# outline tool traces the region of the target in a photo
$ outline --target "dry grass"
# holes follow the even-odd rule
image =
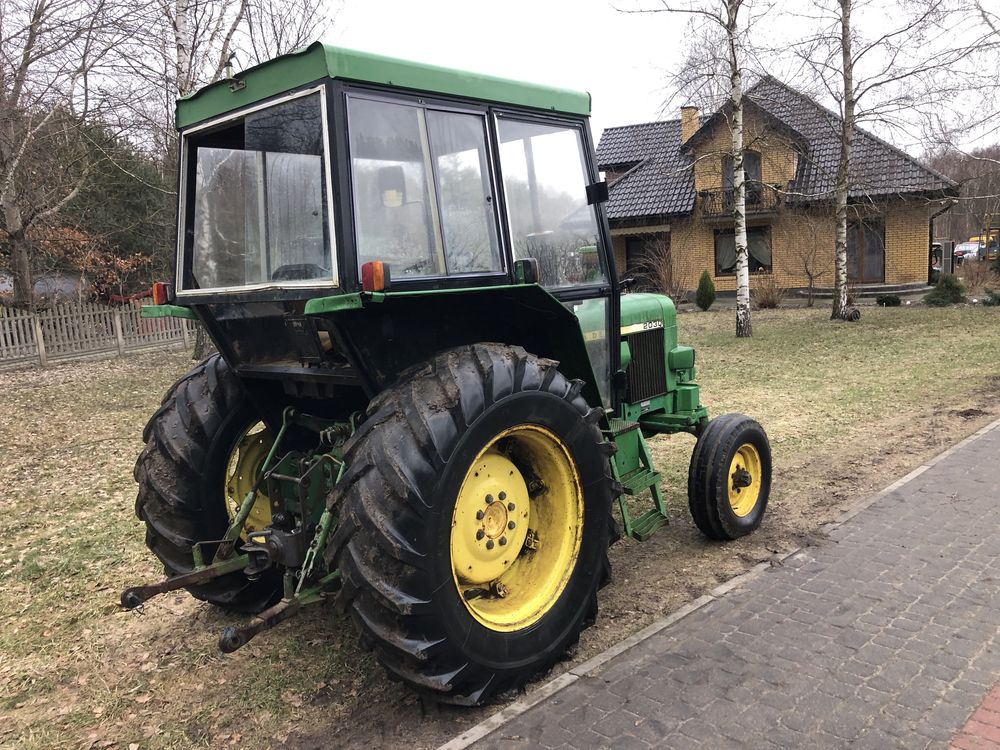
[[[264,747],[312,733],[318,746],[434,746],[485,712],[423,712],[411,693],[388,682],[369,654],[358,650],[350,623],[321,606],[228,656],[218,654],[214,639],[229,619],[180,593],[147,604],[145,617],[119,611],[116,600],[122,587],[160,574],[143,544],[141,526],[133,515],[134,489],[131,474],[143,424],[172,380],[190,365],[182,356],[161,355],[0,374],[0,746],[19,749],[98,748]],[[655,439],[653,449],[668,481],[672,524],[647,543],[614,545],[615,582],[601,592],[602,616],[581,642],[578,658],[585,658],[776,550],[790,548],[853,498],[887,482],[990,417],[997,403],[989,377],[1000,377],[1000,310],[975,307],[870,309],[858,325],[831,322],[825,309],[756,312],[753,339],[733,339],[731,310],[679,316],[681,340],[698,348],[699,381],[713,414],[738,410],[760,419],[772,439],[777,473],[771,511],[760,533],[729,546],[707,545],[687,519],[683,487],[691,440],[687,436]],[[968,420],[969,406],[982,410]]]

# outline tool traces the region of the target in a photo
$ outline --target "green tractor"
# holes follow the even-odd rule
[[[689,506],[699,530],[714,540],[736,539],[758,527],[770,489],[771,455],[764,430],[740,414],[709,420],[695,381],[695,351],[677,343],[675,306],[667,296],[623,292],[617,277],[588,122],[589,95],[459,72],[313,44],[179,100],[180,159],[177,266],[174,284],[157,283],[145,317],[174,316],[200,321],[219,350],[174,384],[144,430],[145,447],[136,463],[137,515],[145,523],[147,545],[166,568],[167,580],[123,591],[122,606],[134,609],[156,594],[181,588],[228,611],[254,614],[246,624],[223,630],[219,647],[229,653],[309,604],[332,598],[353,622],[391,676],[444,703],[477,704],[553,665],[597,615],[597,589],[609,579],[608,548],[619,527],[611,508],[617,498],[625,533],[643,540],[666,521],[664,499],[646,438],[685,431],[697,436],[688,483]],[[649,495],[652,507],[640,514],[631,498]]]

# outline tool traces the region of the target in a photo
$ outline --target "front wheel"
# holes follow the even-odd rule
[[[597,591],[607,572],[608,522],[612,492],[607,447],[596,424],[600,411],[590,409],[580,394],[581,382],[567,380],[552,363],[503,344],[479,344],[445,352],[407,375],[373,402],[366,423],[347,446],[347,473],[330,498],[342,522],[328,551],[330,564],[342,572],[341,604],[349,607],[366,643],[372,646],[391,677],[403,681],[442,702],[476,705],[553,664],[596,617]]]
[[[766,433],[755,420],[740,414],[727,414],[710,421],[698,439],[690,463],[688,483],[689,508],[696,525],[703,534],[713,540],[733,540],[750,533],[760,526],[767,506],[771,483],[771,451]]]

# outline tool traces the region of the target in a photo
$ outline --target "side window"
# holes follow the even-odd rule
[[[509,117],[498,117],[498,127],[500,158],[514,258],[537,258],[542,284],[548,287],[564,287],[606,281],[599,259],[597,219],[593,206],[588,205],[586,195],[588,180],[581,132],[578,128],[517,120]]]
[[[485,118],[479,115],[429,110],[414,105],[352,97],[348,101],[352,175],[359,264],[376,259],[389,263],[393,279],[497,271],[501,269],[486,149]]]

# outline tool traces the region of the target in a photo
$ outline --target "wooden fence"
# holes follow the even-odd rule
[[[124,355],[138,350],[176,346],[190,347],[198,324],[194,321],[172,318],[141,318],[139,302],[119,307],[111,307],[90,303],[56,305],[49,310],[34,312],[0,307],[0,369],[35,364],[46,365],[50,362]]]

